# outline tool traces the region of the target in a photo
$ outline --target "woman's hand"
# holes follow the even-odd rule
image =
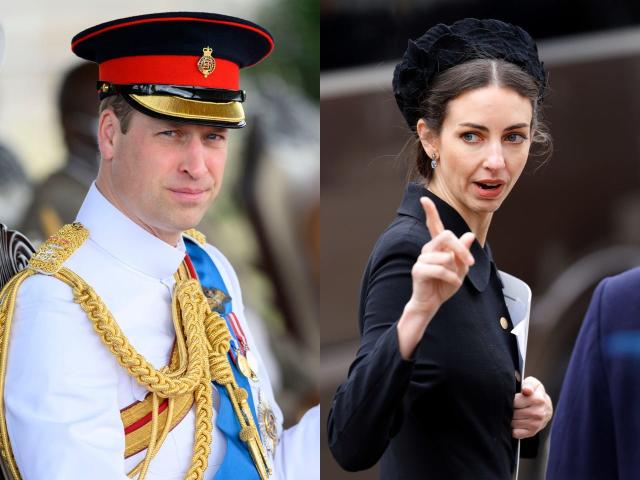
[[[521,393],[516,394],[514,400],[514,410],[513,419],[511,423],[512,429],[512,436],[517,439],[532,437],[544,428],[551,419],[553,412],[553,407],[550,397],[546,393],[543,384],[537,379],[533,377],[528,377],[523,380]]]
[[[398,335],[400,351],[403,358],[407,359],[411,357],[427,326],[441,305],[447,300],[460,288],[469,268],[475,262],[469,250],[475,238],[470,231],[458,238],[451,231],[445,230],[433,201],[426,197],[420,199],[426,215],[426,224],[432,239],[423,246],[421,253],[412,269],[412,295],[398,323]]]

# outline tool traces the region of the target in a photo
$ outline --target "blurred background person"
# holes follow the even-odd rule
[[[596,1],[581,2],[579,10],[569,1],[522,1],[517,8],[505,1],[362,1],[326,0],[321,5],[322,54],[321,61],[322,151],[322,252],[321,275],[323,287],[321,291],[322,345],[321,391],[325,421],[331,396],[344,380],[358,345],[357,300],[362,270],[375,240],[395,211],[406,178],[407,136],[402,116],[394,110],[390,79],[409,38],[418,38],[429,24],[451,23],[463,15],[478,18],[495,18],[519,25],[533,35],[551,82],[546,117],[554,136],[554,152],[550,162],[540,168],[541,157],[532,157],[516,190],[494,220],[488,238],[500,268],[530,283],[533,295],[526,374],[541,379],[555,404],[569,358],[593,290],[602,278],[640,264],[640,140],[636,127],[640,121],[640,97],[636,91],[640,76],[640,8],[630,0],[608,3]],[[353,474],[342,472],[326,447],[322,453],[322,473],[335,480],[379,478],[376,468]],[[519,480],[539,479],[544,477],[546,440],[543,436],[538,458],[521,460]]]
[[[86,62],[75,66],[64,73],[57,100],[58,113],[66,151],[66,156],[63,166],[49,176],[35,188],[33,201],[27,212],[21,229],[30,239],[42,241],[52,235],[65,224],[73,222],[85,196],[91,184],[97,176],[99,163],[97,143],[98,99],[96,91],[96,83],[98,79],[97,64]]]
[[[557,418],[554,422],[550,438],[550,447],[547,480],[563,480],[569,478],[583,478],[609,480],[636,479],[640,471],[640,459],[638,453],[640,426],[640,381],[640,295],[640,268],[636,268],[602,281],[595,291],[580,331],[563,384],[557,408]]]
[[[21,163],[13,152],[9,150],[6,146],[0,143],[0,223],[10,228],[15,228],[21,220],[27,207],[32,194],[31,187]],[[5,40],[4,29],[0,23],[0,73],[3,65],[5,51]]]
[[[198,227],[233,263],[240,278],[248,320],[260,343],[268,344],[271,352],[265,360],[272,371],[277,400],[285,415],[285,426],[291,425],[312,405],[318,402],[319,336],[318,314],[319,206],[319,4],[317,0],[276,0],[266,3],[255,0],[224,1],[186,0],[178,4],[173,0],[159,0],[153,4],[156,11],[211,11],[253,19],[268,29],[275,37],[277,46],[269,61],[247,70],[242,87],[251,93],[246,114],[249,125],[230,146],[224,187],[217,201]],[[53,4],[42,2],[36,7],[16,2],[3,12],[2,20],[8,44],[20,46],[8,51],[0,77],[0,136],[22,159],[28,178],[38,183],[63,166],[60,161],[66,158],[63,136],[54,126],[57,115],[55,107],[61,77],[71,68],[68,41],[71,36],[85,27],[115,18],[148,13],[148,2],[116,0],[106,10],[96,9],[79,0],[62,0]],[[84,121],[78,133],[90,134],[92,122],[82,108],[75,120]],[[40,224],[39,214],[29,216]],[[29,92],[26,97],[15,92]],[[70,127],[78,127],[73,119]]]
[[[32,194],[32,188],[20,161],[6,146],[0,144],[0,222],[10,228],[15,229],[21,220]]]

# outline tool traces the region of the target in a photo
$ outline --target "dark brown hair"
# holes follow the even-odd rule
[[[540,86],[533,77],[514,64],[498,59],[475,59],[452,67],[438,75],[429,88],[421,104],[421,116],[429,128],[439,135],[447,112],[448,102],[467,91],[492,85],[509,88],[524,97],[530,100],[533,108],[532,123],[532,147],[536,146],[537,153],[549,158],[552,148],[552,139],[543,121],[540,104]],[[419,138],[416,137],[414,149],[415,169],[428,183],[433,175],[431,160],[424,150]]]
[[[114,112],[120,123],[121,133],[126,134],[129,126],[129,122],[134,109],[125,99],[122,95],[112,95],[107,97],[100,102],[99,109],[99,115],[106,109],[110,109]]]

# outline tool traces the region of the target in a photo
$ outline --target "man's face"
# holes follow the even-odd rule
[[[170,244],[175,244],[181,232],[197,225],[220,190],[226,161],[228,131],[222,128],[180,123],[158,119],[133,111],[126,135],[121,132],[118,120],[111,110],[105,110],[100,117],[99,139],[102,161],[97,184],[101,192],[118,208],[136,223]]]

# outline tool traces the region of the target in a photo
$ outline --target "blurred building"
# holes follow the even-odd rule
[[[541,158],[532,157],[516,188],[494,217],[488,239],[500,268],[525,280],[534,290],[526,374],[541,378],[555,403],[575,338],[594,286],[601,278],[640,264],[640,138],[635,128],[640,120],[640,95],[636,92],[640,76],[640,7],[632,1],[580,2],[579,8],[569,1],[525,1],[514,4],[501,1],[336,1],[322,1],[321,16],[323,39],[321,66],[323,232],[322,245],[320,315],[322,321],[321,382],[324,422],[336,386],[344,380],[358,344],[357,307],[361,274],[375,241],[394,216],[409,169],[403,151],[411,137],[397,108],[390,88],[393,69],[407,46],[407,39],[419,37],[427,28],[439,22],[449,23],[463,17],[496,18],[521,25],[539,42],[540,53],[548,69],[551,86],[545,112],[556,146],[550,162],[540,167]],[[335,480],[379,478],[375,469],[355,474],[342,472],[325,446],[322,452],[322,474]],[[543,478],[545,455],[544,447],[537,460],[521,462],[520,480]]]

